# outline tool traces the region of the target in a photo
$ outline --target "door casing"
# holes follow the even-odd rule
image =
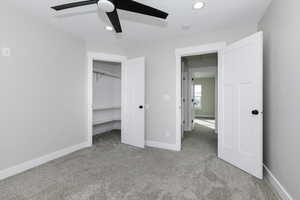
[[[126,93],[125,82],[124,84],[125,78],[125,73],[124,73],[126,69],[126,57],[124,56],[109,54],[92,52],[88,52],[87,55],[87,77],[88,75],[87,84],[87,105],[88,109],[87,114],[87,137],[88,145],[92,147],[93,127],[93,61],[94,61],[116,62],[121,63],[121,115],[121,120],[123,120],[125,116],[123,110],[122,110],[125,106]],[[123,129],[124,131],[124,125],[125,124],[121,123],[121,133]]]
[[[181,95],[181,61],[182,57],[189,56],[200,55],[212,53],[217,53],[218,55],[217,78],[218,76],[218,98],[220,98],[222,93],[222,80],[219,75],[221,74],[223,70],[223,66],[222,62],[223,58],[223,51],[226,46],[226,42],[217,42],[219,43],[214,43],[205,45],[188,47],[184,48],[180,48],[175,50],[176,62],[176,150],[179,151],[181,150]],[[217,116],[220,116],[220,113],[222,113],[223,107],[222,102],[218,100]],[[222,131],[218,125],[217,129],[218,129],[217,133],[222,133]]]

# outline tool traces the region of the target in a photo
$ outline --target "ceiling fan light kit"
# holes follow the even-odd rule
[[[85,0],[87,1],[83,1],[54,6],[51,8],[57,11],[78,7],[95,4],[97,4],[99,8],[105,12],[114,28],[114,29],[117,33],[121,33],[123,31],[122,30],[117,10],[118,9],[124,10],[137,13],[146,15],[163,19],[165,19],[168,17],[168,13],[162,11],[157,9],[137,2],[132,0]]]
[[[114,4],[108,0],[99,0],[97,4],[98,4],[98,7],[102,10],[106,12],[113,12],[115,8]]]

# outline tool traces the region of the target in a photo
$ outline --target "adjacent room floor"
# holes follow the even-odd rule
[[[197,124],[201,126],[199,127],[208,128],[214,130],[216,129],[216,123],[215,119],[207,118],[202,118],[198,117],[200,118],[195,118],[194,120],[194,124]],[[207,132],[205,131],[208,131],[204,129],[200,129],[198,128],[199,131],[197,131],[201,133],[201,131]]]
[[[177,152],[150,148],[140,149],[120,144],[120,131],[114,131],[95,137],[95,145],[91,148],[84,149],[31,170],[0,182],[0,200],[7,200],[129,200],[255,200],[272,200],[276,198],[269,188],[267,184],[216,158],[216,136],[211,129],[197,124],[195,131],[187,133],[183,143],[183,151]]]

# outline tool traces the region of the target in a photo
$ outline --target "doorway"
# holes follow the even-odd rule
[[[217,53],[218,57],[217,75],[218,79],[218,95],[217,99],[218,103],[217,116],[218,158],[219,158],[235,166],[260,179],[263,177],[263,132],[262,128],[263,116],[263,58],[262,54],[263,50],[263,33],[259,32],[228,45],[221,43],[178,49],[175,51],[176,57],[176,107],[176,143],[178,150],[181,150],[182,126],[182,100],[181,96],[182,78],[182,57],[200,55],[212,53]]]
[[[201,73],[201,68],[194,70],[198,67],[191,67],[190,72],[188,67],[181,67],[188,64],[186,58],[196,58],[202,55],[206,55],[213,56],[217,57],[213,64],[206,63],[207,68],[203,67],[203,74],[209,73],[205,71],[208,69],[214,68],[214,72],[216,77],[215,81],[215,85],[218,89],[215,93],[214,116],[215,120],[215,132],[219,132],[218,120],[217,120],[223,106],[217,102],[223,89],[219,87],[221,83],[219,76],[220,70],[222,70],[222,62],[223,50],[226,46],[226,42],[217,43],[206,45],[201,46],[184,48],[176,50],[176,66],[177,71],[176,76],[176,92],[177,90],[176,99],[177,108],[176,111],[176,145],[178,150],[182,150],[181,149],[182,138],[184,137],[184,130],[191,131],[193,126],[194,120],[194,111],[189,114],[184,110],[192,110],[193,105],[192,98],[187,103],[188,99],[184,104],[183,101],[182,96],[187,95],[191,97],[194,95],[194,87],[181,89],[189,85],[193,85],[192,81],[192,77],[193,71],[196,75],[198,69]],[[183,126],[183,121],[182,116],[184,115],[186,120]],[[186,90],[188,94],[183,94]],[[186,75],[186,78],[182,77]],[[193,62],[191,65],[193,66]]]
[[[87,105],[88,109],[87,118],[87,139],[90,146],[93,146],[93,135],[117,129],[121,135],[121,143],[137,147],[144,148],[145,142],[145,112],[144,108],[145,102],[145,58],[141,57],[141,58],[128,59],[123,56],[107,54],[88,52],[88,68],[87,72],[88,76],[87,83]],[[100,65],[100,67],[95,67],[96,65]],[[101,91],[97,93],[96,89]]]
[[[192,129],[194,124],[197,119],[211,119],[211,121],[217,121],[217,108],[218,78],[217,73],[218,57],[218,53],[209,53],[211,54],[206,54],[182,57],[181,63],[182,73],[182,89],[181,87],[182,95],[182,118],[184,130],[188,131]]]
[[[122,135],[121,126],[121,63],[117,62],[113,62],[101,61],[94,60],[93,63],[93,145],[97,144],[101,141],[106,141],[117,144],[121,142],[121,133]]]
[[[210,144],[209,148],[216,154],[217,152],[217,135],[216,137],[217,129],[216,125],[217,119],[217,93],[218,89],[217,85],[218,79],[217,75],[218,59],[218,53],[208,53],[210,54],[205,54],[189,56],[183,56],[181,59],[182,83],[181,91],[182,107],[181,106],[182,113],[181,117],[182,121],[182,135],[183,149],[185,144],[196,143],[199,139],[202,145],[206,142],[206,146]],[[185,142],[185,140],[192,140],[193,139],[194,141]]]

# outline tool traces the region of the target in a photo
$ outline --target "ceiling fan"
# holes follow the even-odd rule
[[[57,11],[77,7],[89,5],[93,4],[97,4],[99,8],[105,12],[114,28],[117,33],[121,33],[122,31],[121,25],[119,19],[117,11],[117,9],[120,9],[128,11],[142,14],[160,18],[165,19],[168,17],[168,13],[162,11],[143,4],[137,2],[132,0],[87,0],[85,1],[75,2],[56,6],[50,7],[53,9]]]

